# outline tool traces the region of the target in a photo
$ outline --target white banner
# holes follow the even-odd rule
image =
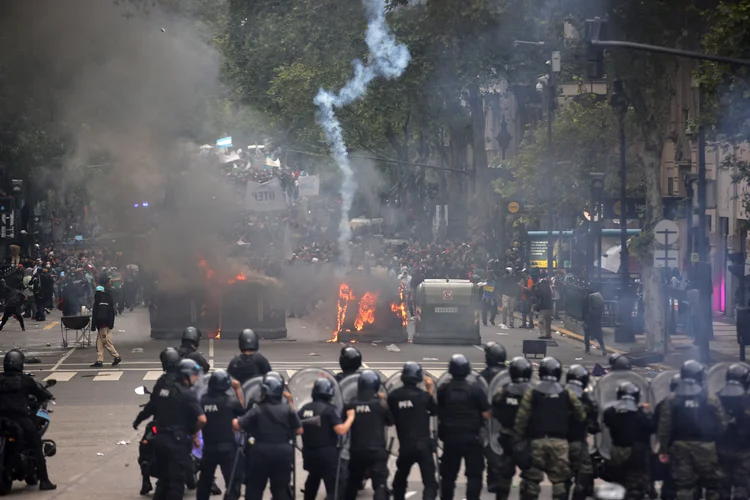
[[[298,179],[299,197],[310,197],[319,195],[319,177],[316,175],[309,175],[307,176],[300,176]]]
[[[286,198],[280,181],[277,177],[270,181],[263,183],[259,183],[248,181],[246,187],[245,208],[249,210],[258,211],[269,211],[282,210],[287,208]]]

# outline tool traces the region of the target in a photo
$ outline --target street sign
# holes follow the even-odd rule
[[[453,292],[450,290],[447,290],[443,291],[443,300],[453,300]]]
[[[656,250],[654,256],[654,267],[659,268],[678,268],[680,260],[679,259],[679,250],[667,250],[666,252],[663,250]]]
[[[679,228],[675,222],[668,220],[661,220],[654,229],[655,241],[666,246],[672,245],[678,241],[679,233]]]
[[[512,214],[518,213],[520,209],[520,207],[519,203],[515,202],[510,202],[508,205],[508,212]]]
[[[691,252],[691,261],[692,263],[696,263],[699,262],[699,255],[697,252],[693,252],[692,254]]]

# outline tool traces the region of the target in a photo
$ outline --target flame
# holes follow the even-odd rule
[[[221,339],[221,328],[219,328],[216,333],[215,338],[216,339]]]
[[[341,283],[339,291],[339,299],[337,305],[337,328],[334,333],[334,337],[327,342],[338,342],[338,333],[342,330],[349,302],[355,299],[352,291],[346,283]]]
[[[206,277],[207,281],[212,279],[214,275],[214,271],[208,267],[208,263],[205,259],[201,259],[199,262],[199,266],[205,269],[206,271]]]
[[[406,302],[405,286],[402,284],[399,285],[399,299],[400,299],[398,303],[391,303],[391,311],[401,316],[402,326],[406,327],[408,324],[408,315],[407,311]]]
[[[246,281],[247,279],[247,278],[244,273],[240,273],[235,277],[237,281]]]
[[[361,331],[366,324],[373,324],[375,320],[374,314],[377,302],[379,297],[379,293],[366,292],[359,303],[359,311],[355,321],[354,326],[357,331]]]

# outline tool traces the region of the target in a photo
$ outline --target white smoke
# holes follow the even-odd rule
[[[351,239],[351,229],[349,223],[349,214],[357,186],[347,152],[340,123],[335,115],[334,108],[341,108],[361,98],[366,93],[369,83],[377,77],[391,79],[398,78],[408,66],[411,57],[406,46],[398,43],[387,24],[385,17],[385,0],[363,0],[368,24],[365,40],[368,48],[368,60],[366,65],[359,60],[353,61],[354,75],[337,94],[321,89],[313,101],[320,109],[318,118],[342,175],[341,190],[342,202],[341,219],[339,227],[339,238],[340,262],[343,268],[347,269],[351,260],[351,252],[348,244]]]

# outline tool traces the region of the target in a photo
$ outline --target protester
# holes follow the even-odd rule
[[[90,366],[98,368],[103,366],[104,352],[105,348],[113,358],[112,366],[116,366],[122,361],[113,344],[111,339],[115,321],[115,307],[113,299],[111,295],[105,291],[104,287],[100,285],[96,289],[91,320],[92,324],[91,327],[93,331],[98,331],[97,338],[97,361]]]

